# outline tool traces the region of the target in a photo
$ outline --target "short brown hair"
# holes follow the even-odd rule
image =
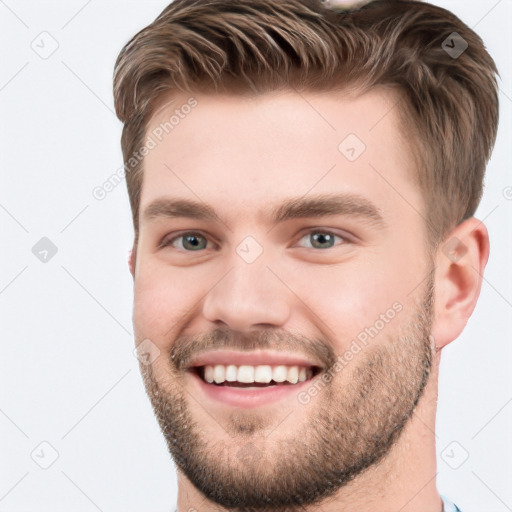
[[[482,197],[485,168],[495,143],[498,121],[498,101],[497,70],[480,37],[452,13],[440,7],[414,0],[377,0],[353,9],[329,7],[320,0],[175,0],[148,26],[135,35],[120,52],[114,69],[114,97],[116,113],[124,125],[121,141],[135,234],[135,245],[138,239],[138,220],[143,171],[143,159],[129,166],[130,159],[144,143],[148,123],[158,102],[174,91],[193,93],[206,92],[226,92],[236,94],[258,94],[284,88],[317,91],[355,87],[362,92],[378,86],[393,88],[400,94],[399,114],[405,124],[417,166],[415,178],[422,191],[426,206],[426,232],[430,248],[436,247],[451,229],[474,214]],[[451,47],[462,51],[460,55],[449,51]]]

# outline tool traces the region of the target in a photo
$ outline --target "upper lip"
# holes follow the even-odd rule
[[[199,367],[209,365],[233,365],[237,366],[244,365],[256,366],[261,365],[268,365],[275,366],[279,365],[313,367],[319,367],[323,366],[317,361],[314,361],[302,355],[285,352],[273,351],[265,350],[249,352],[245,352],[223,349],[216,349],[218,350],[206,351],[201,353],[194,357],[187,368]]]

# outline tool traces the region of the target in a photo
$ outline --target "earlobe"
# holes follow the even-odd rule
[[[457,225],[440,246],[436,255],[435,291],[434,308],[434,321],[432,331],[437,348],[442,348],[458,337],[463,330],[473,312],[480,293],[484,271],[489,255],[489,239],[487,230],[483,222],[472,217]]]

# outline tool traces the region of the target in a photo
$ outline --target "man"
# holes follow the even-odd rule
[[[135,236],[129,264],[134,280],[134,328],[146,390],[178,471],[178,511],[449,512],[459,509],[436,490],[435,420],[438,373],[442,348],[460,335],[476,305],[489,252],[487,227],[473,216],[480,201],[485,168],[495,140],[498,116],[496,68],[478,36],[450,12],[427,3],[408,0],[375,1],[347,11],[315,0],[176,0],[124,47],[115,65],[114,90],[116,111],[124,125],[122,144]]]

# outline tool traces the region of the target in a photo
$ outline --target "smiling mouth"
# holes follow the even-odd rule
[[[213,386],[221,387],[248,388],[254,389],[281,386],[291,386],[305,382],[312,379],[321,372],[321,368],[316,366],[294,366],[278,365],[274,366],[266,365],[255,366],[243,365],[239,366],[233,365],[207,365],[189,368],[189,371],[195,374],[204,382]]]

